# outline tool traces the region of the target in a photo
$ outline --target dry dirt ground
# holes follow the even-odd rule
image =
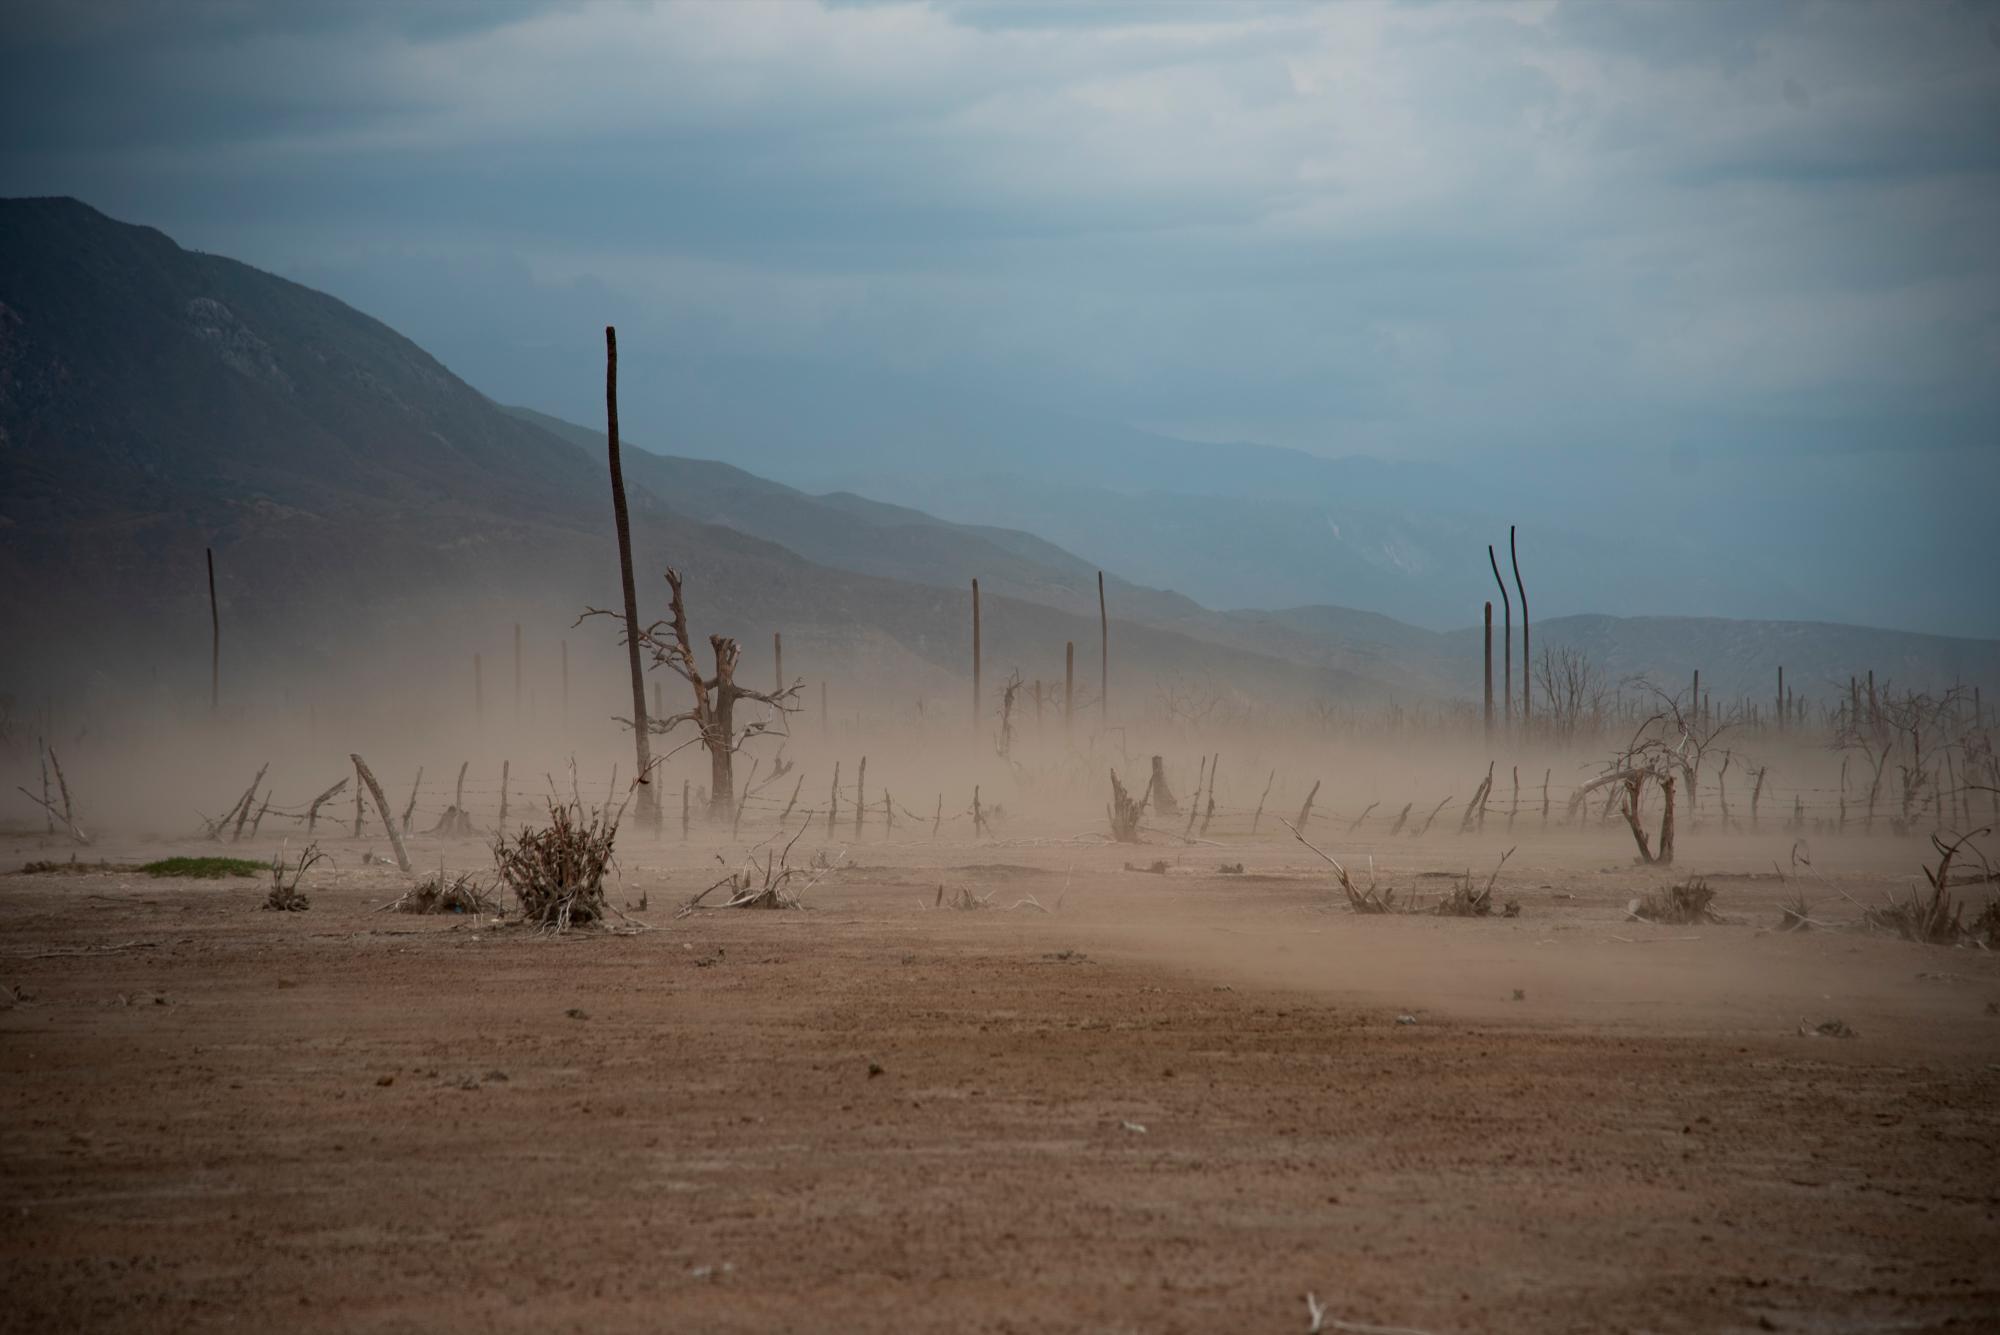
[[[310,912],[264,913],[257,881],[156,881],[130,871],[0,878],[0,1328],[71,1330],[1307,1331],[1310,1290],[1333,1323],[1443,1331],[2000,1330],[2000,961],[1982,950],[1927,948],[1843,931],[1774,933],[1787,840],[1683,841],[1683,871],[1712,871],[1727,924],[1669,929],[1624,921],[1627,899],[1670,878],[1631,866],[1629,843],[1595,833],[1525,839],[1499,880],[1520,918],[1356,917],[1333,903],[1324,868],[1294,842],[1135,852],[1081,841],[861,844],[811,891],[809,912],[671,913],[714,869],[711,849],[629,842],[614,897],[646,931],[547,938],[480,919],[376,913],[408,881],[336,843],[337,866],[309,875]],[[1824,849],[1805,886],[1819,916],[1838,920],[1916,870],[1919,844]],[[1501,842],[1440,838],[1339,850],[1432,897],[1445,869],[1490,867]],[[940,888],[992,896],[984,909],[933,908]],[[1838,1018],[1856,1038],[1802,1037],[1798,1026]],[[441,851],[457,867],[483,861],[471,842]],[[6,866],[42,854],[14,840]],[[1158,855],[1167,874],[1124,869]]]

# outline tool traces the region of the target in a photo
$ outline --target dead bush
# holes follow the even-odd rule
[[[272,885],[262,908],[271,911],[304,911],[310,908],[310,899],[297,888],[304,874],[313,866],[328,857],[312,843],[300,853],[295,862],[288,864],[282,851],[274,855],[270,867]]]
[[[1703,878],[1697,877],[1670,887],[1664,892],[1650,893],[1634,901],[1628,915],[1640,920],[1669,925],[1691,925],[1723,922],[1722,918],[1714,912],[1712,907],[1716,895]]]
[[[1470,869],[1457,879],[1451,894],[1442,899],[1431,911],[1437,916],[1464,917],[1485,917],[1491,914],[1493,905],[1492,893],[1501,869],[1514,849],[1510,848],[1500,858],[1484,887],[1475,888]],[[1518,905],[1510,902],[1505,916],[1513,917],[1518,915]]]
[[[789,853],[811,822],[813,813],[809,813],[781,852],[768,852],[760,865],[752,852],[742,868],[717,881],[688,900],[677,912],[676,917],[686,916],[700,909],[801,909],[805,907],[802,896],[842,862],[839,857],[829,858],[821,849],[812,860],[812,872],[789,866]],[[703,900],[716,890],[727,888],[727,898],[720,904],[703,904]],[[791,885],[797,878],[805,878],[796,889]]]
[[[1948,845],[1935,834],[1931,840],[1941,859],[1936,867],[1922,867],[1930,888],[1928,896],[1913,887],[1904,900],[1892,898],[1878,908],[1864,908],[1864,922],[1874,929],[1896,934],[1907,940],[1928,944],[1953,945],[1969,934],[1990,940],[1995,927],[2000,927],[2000,914],[1990,902],[1969,930],[1961,921],[1965,906],[1950,895],[1952,861],[1973,838],[1990,832],[1981,828],[1960,837]]]
[[[390,906],[396,912],[415,914],[432,914],[455,913],[489,915],[497,911],[497,905],[471,873],[463,873],[447,881],[441,871],[438,875],[427,879],[406,892]]]
[[[493,848],[499,881],[513,892],[523,918],[531,924],[554,931],[602,921],[607,910],[603,886],[604,876],[612,861],[617,824],[616,814],[595,811],[586,817],[580,805],[549,803],[550,824],[540,829],[525,828],[511,840],[502,835]]]

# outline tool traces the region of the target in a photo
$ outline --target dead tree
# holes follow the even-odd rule
[[[378,783],[358,753],[352,753],[350,758],[361,781],[373,799],[385,827],[400,870],[405,873],[411,872],[411,865],[399,829]],[[361,791],[357,787],[357,800]]]
[[[207,568],[207,583],[211,616],[212,642],[211,667],[211,713],[219,712],[219,613],[216,595],[215,570],[212,547],[205,548]]]
[[[1108,704],[1108,614],[1106,608],[1104,577],[1101,569],[1097,574],[1100,609],[1101,655],[1100,706],[1101,727],[1109,727],[1110,718]]]
[[[773,731],[772,721],[764,718],[738,727],[735,710],[742,699],[770,705],[780,718],[798,710],[797,697],[803,686],[802,678],[780,691],[762,692],[739,684],[734,677],[741,653],[737,640],[721,635],[708,636],[714,663],[714,675],[704,676],[696,659],[683,598],[683,580],[679,571],[670,567],[664,574],[670,589],[670,617],[638,630],[636,644],[650,652],[654,666],[669,669],[689,684],[693,699],[693,707],[671,716],[647,720],[641,708],[637,721],[618,720],[665,736],[684,723],[694,724],[697,740],[709,754],[711,765],[708,805],[711,817],[728,820],[734,812],[734,757],[749,740]],[[582,616],[608,616],[614,614],[589,607]],[[635,703],[643,705],[643,688],[635,691]],[[650,787],[648,783],[641,788],[641,803]],[[641,780],[650,778],[642,769]]]
[[[867,756],[861,757],[857,774],[855,819],[854,820],[854,838],[858,842],[862,837],[866,806],[866,776]]]
[[[978,579],[971,580],[972,640],[972,719],[975,736],[979,727],[982,707],[981,675],[982,667],[980,600]]]
[[[313,799],[309,805],[307,820],[307,832],[310,836],[316,828],[317,814],[322,805],[345,790],[349,780],[346,776]]]
[[[1315,780],[1305,799],[1294,823],[1295,833],[1304,830],[1308,823],[1316,796],[1321,786],[1321,780]]]
[[[49,762],[54,768],[61,800],[61,810],[45,796],[40,799],[23,787],[18,790],[44,808],[52,819],[60,819],[68,834],[77,844],[88,846],[92,841],[75,818],[69,790],[58,759],[50,747],[47,752]]]
[[[1484,643],[1483,672],[1483,720],[1485,733],[1490,737],[1493,731],[1493,658],[1492,654],[1493,640],[1492,607],[1489,599],[1484,604],[1483,621]]]
[[[1114,841],[1138,844],[1140,823],[1146,803],[1144,795],[1134,802],[1112,768],[1110,774],[1113,799],[1106,809]]]
[[[1523,640],[1524,690],[1521,717],[1525,729],[1531,724],[1532,684],[1529,612],[1524,586],[1521,579],[1516,541],[1516,526],[1510,525],[1509,532],[1510,560],[1523,615]],[[1697,690],[1696,700],[1698,705],[1700,695]]]
[[[1142,799],[1142,804],[1149,804],[1159,815],[1179,815],[1180,808],[1169,787],[1165,773],[1163,756],[1153,755],[1151,759],[1151,775],[1146,792]]]
[[[637,776],[641,784],[637,817],[642,826],[658,826],[659,809],[651,788],[650,732],[666,730],[649,727],[640,652],[642,640],[639,628],[630,528],[620,452],[617,394],[617,352],[615,327],[606,326],[606,397],[609,470],[620,564],[624,624],[633,699],[632,727],[635,737]]]
[[[1503,661],[1504,665],[1503,722],[1511,729],[1512,711],[1511,680],[1511,601],[1508,596],[1505,583],[1498,570],[1494,548],[1489,544],[1489,561],[1503,600]]]
[[[1269,792],[1275,777],[1275,767],[1267,778],[1267,784],[1261,795],[1256,809],[1253,815],[1251,834],[1255,836]]]

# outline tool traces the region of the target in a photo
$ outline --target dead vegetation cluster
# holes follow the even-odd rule
[[[310,908],[310,899],[298,888],[304,876],[318,862],[331,860],[314,844],[310,844],[289,862],[282,851],[274,855],[269,868],[272,880],[263,907],[271,911],[303,911]]]
[[[613,861],[613,847],[618,826],[618,813],[594,810],[586,814],[577,804],[549,803],[549,825],[538,829],[526,827],[511,839],[502,834],[493,848],[499,882],[512,892],[523,920],[533,926],[553,931],[602,922],[607,911],[603,880]]]

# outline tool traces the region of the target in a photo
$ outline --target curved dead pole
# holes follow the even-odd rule
[[[1520,574],[1516,544],[1516,527],[1510,524],[1509,533],[1510,559],[1523,613],[1523,645],[1524,691],[1522,699],[1522,720],[1525,728],[1530,722],[1533,684],[1533,672],[1530,648],[1530,630],[1528,604]],[[1696,707],[1699,708],[1699,693],[1697,689]]]
[[[1497,560],[1493,546],[1488,544],[1489,562],[1503,601],[1503,654],[1504,672],[1503,695],[1503,722],[1511,728],[1512,710],[1511,681],[1511,604],[1504,581],[1498,571]]]

